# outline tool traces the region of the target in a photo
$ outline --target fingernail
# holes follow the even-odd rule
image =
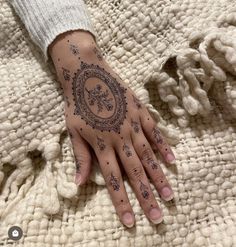
[[[128,212],[127,212],[122,216],[122,220],[124,224],[128,227],[132,227],[134,224],[134,222],[132,214]]]
[[[161,190],[163,199],[167,201],[172,200],[174,196],[172,191],[169,187],[165,187]]]
[[[81,175],[77,173],[76,176],[76,177],[75,181],[77,185],[80,185],[81,181]]]
[[[162,214],[161,211],[156,208],[152,208],[149,213],[150,214],[150,218],[151,220],[154,224],[158,224],[162,222],[163,220]]]
[[[175,164],[175,157],[170,153],[168,153],[166,157],[166,160],[171,164]]]

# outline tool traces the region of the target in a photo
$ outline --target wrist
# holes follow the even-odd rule
[[[58,57],[63,57],[64,60],[67,56],[63,56],[65,55],[64,53],[68,51],[68,45],[71,44],[76,44],[77,47],[78,45],[79,52],[84,54],[88,53],[93,49],[96,44],[96,42],[95,38],[91,32],[84,30],[73,30],[75,31],[71,31],[65,32],[57,36],[55,40],[50,44],[48,50],[51,57],[53,61],[54,65],[58,59]]]

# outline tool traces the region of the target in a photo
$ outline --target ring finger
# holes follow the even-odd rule
[[[173,199],[173,192],[170,185],[167,180],[165,175],[158,161],[157,160],[155,155],[150,145],[147,140],[142,131],[139,131],[139,133],[132,133],[131,137],[132,139],[133,145],[145,169],[153,182],[154,185],[158,192],[165,201],[168,201]]]
[[[131,143],[126,141],[120,145],[120,143],[116,146],[116,150],[119,156],[124,169],[128,177],[132,187],[142,208],[143,208],[145,214],[153,223],[158,224],[163,220],[162,210],[160,208],[154,196],[152,191],[147,177],[141,162],[138,157]]]

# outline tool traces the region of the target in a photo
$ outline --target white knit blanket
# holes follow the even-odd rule
[[[236,246],[236,106],[236,13],[235,0],[147,0],[89,0],[87,3],[95,29],[98,34],[98,42],[108,62],[124,81],[128,83],[153,114],[176,155],[177,163],[170,168],[162,166],[175,194],[175,203],[163,203],[151,182],[151,187],[164,213],[164,222],[158,225],[152,224],[146,217],[127,179],[125,185],[136,219],[136,225],[131,229],[126,228],[120,221],[116,213],[98,166],[94,161],[91,177],[87,184],[78,189],[74,183],[75,167],[71,144],[66,132],[64,114],[62,92],[56,78],[53,66],[45,63],[42,54],[31,41],[24,27],[6,0],[0,0],[0,246],[44,247],[123,246],[141,247],[148,246],[180,246],[184,247],[203,246],[231,247]],[[8,238],[8,229],[12,226],[20,226],[24,236],[16,242]]]

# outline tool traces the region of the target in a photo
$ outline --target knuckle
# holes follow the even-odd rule
[[[129,174],[130,180],[132,180],[134,182],[138,181],[139,179],[143,178],[144,174],[144,171],[142,166],[137,166],[133,167],[131,170],[130,168]]]

